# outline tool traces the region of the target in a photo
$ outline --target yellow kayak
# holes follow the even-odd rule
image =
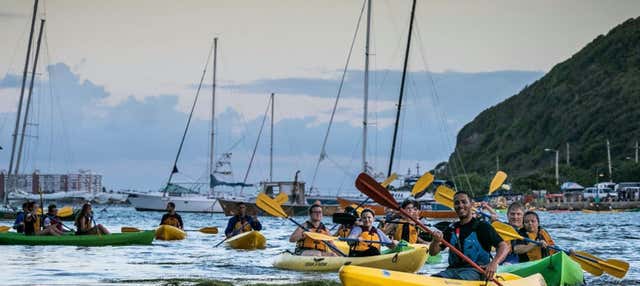
[[[277,256],[273,264],[276,268],[299,271],[338,271],[342,265],[356,265],[388,269],[406,272],[417,272],[425,263],[427,259],[427,250],[424,246],[399,252],[367,257],[344,257],[336,256],[330,257],[304,256],[294,255],[290,253],[283,253]]]
[[[487,286],[496,285],[495,283],[482,281],[468,281],[442,278],[387,270],[348,265],[344,265],[340,270],[339,276],[343,285],[348,286],[356,285],[379,286],[391,285],[396,286],[421,286],[425,285],[434,286],[453,286]],[[502,285],[507,286],[546,286],[544,278],[539,273],[523,278],[513,274],[501,273],[498,278]]]
[[[266,238],[258,231],[253,231],[245,232],[237,235],[230,238],[226,241],[231,248],[238,249],[252,250],[255,249],[266,249]]]
[[[186,233],[182,230],[178,228],[168,225],[162,225],[157,228],[155,233],[156,237],[156,239],[161,240],[181,240],[185,239],[186,235]]]

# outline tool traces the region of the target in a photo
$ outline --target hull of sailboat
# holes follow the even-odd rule
[[[211,213],[222,213],[223,210],[217,199],[204,196],[186,196],[182,197],[168,196],[163,196],[159,194],[129,194],[129,200],[136,210],[141,211],[165,211],[168,202],[175,202],[177,212],[188,212]]]

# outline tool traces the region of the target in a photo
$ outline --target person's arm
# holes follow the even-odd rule
[[[225,230],[225,236],[229,237],[233,232],[233,228],[236,222],[236,218],[235,216],[231,218],[230,218],[228,222],[227,226]]]
[[[499,263],[503,261],[506,258],[510,251],[509,246],[505,241],[501,241],[496,248],[496,255],[486,267],[485,270],[485,276],[489,278],[493,278],[498,268]]]
[[[524,244],[518,244],[514,246],[514,253],[519,254],[523,254],[528,252],[532,250],[537,247],[538,247],[536,244],[532,243],[528,243]]]
[[[299,227],[297,227],[295,231],[292,234],[289,239],[290,242],[296,242],[304,238],[303,229]]]
[[[429,255],[434,256],[439,254],[444,248],[441,244],[441,241],[445,240],[443,232],[434,229],[432,233],[433,239],[429,246]],[[454,254],[449,254],[452,255]]]
[[[349,238],[355,239],[359,238],[359,237],[362,232],[362,231],[361,227],[357,226],[354,226],[351,231],[348,237]]]
[[[495,210],[486,202],[481,202],[481,205],[482,209],[486,210],[490,215],[491,222],[498,221],[498,216]]]
[[[164,222],[167,216],[167,214],[164,214],[162,217],[159,225],[162,225]]]
[[[179,223],[179,227],[180,229],[184,229],[184,224],[182,219],[180,215],[177,215],[177,216]]]
[[[252,218],[251,216],[251,226],[254,230],[258,231],[262,230],[262,226],[260,222],[257,218],[257,216],[253,216]]]
[[[389,237],[381,230],[376,228],[378,236],[380,237],[380,241],[384,244],[387,244],[389,248],[395,248],[397,245],[398,241],[389,239]]]

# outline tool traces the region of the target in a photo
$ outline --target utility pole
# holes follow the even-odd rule
[[[612,181],[612,166],[610,150],[610,143],[608,139],[606,140],[607,154],[608,161],[609,177],[611,183]]]
[[[566,165],[569,166],[570,166],[570,145],[568,141],[566,144]]]
[[[555,152],[555,171],[556,185],[559,185],[559,150],[556,149],[546,148],[545,147],[544,151],[549,152]]]
[[[496,154],[496,172],[500,171],[499,158],[498,154],[497,156]]]
[[[638,141],[636,141],[635,148],[635,162],[637,165],[638,161],[638,155],[639,145]]]

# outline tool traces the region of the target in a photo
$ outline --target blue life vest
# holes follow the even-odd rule
[[[460,244],[458,238],[458,234],[456,234],[456,229],[452,229],[452,234],[449,243],[457,248],[459,248],[461,244],[464,249],[457,249],[463,252],[465,256],[466,256],[479,265],[487,265],[491,261],[491,257],[490,253],[484,250],[478,239],[476,231],[478,222],[473,222],[472,231]],[[450,252],[448,260],[449,264],[449,267],[459,267],[465,264],[467,264],[464,260],[454,253]],[[453,225],[450,227],[453,228]]]

